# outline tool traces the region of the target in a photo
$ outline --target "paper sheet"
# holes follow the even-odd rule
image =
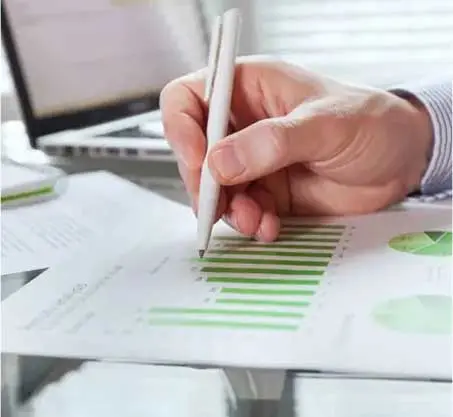
[[[451,383],[413,381],[352,379],[339,377],[327,378],[314,378],[308,377],[296,377],[294,395],[296,402],[296,416],[305,417],[385,417],[389,416],[434,417],[451,417],[453,409],[451,398]]]
[[[49,177],[44,174],[45,173],[34,170],[27,167],[14,164],[4,163],[2,161],[1,170],[1,185],[2,195],[5,189],[6,190],[26,184],[45,180]]]
[[[123,219],[131,216],[134,210],[141,205],[159,204],[163,199],[127,181],[106,172],[98,172],[71,176],[65,189],[58,198],[50,201],[2,211],[2,248],[1,271],[2,275],[31,270],[42,269],[55,265],[79,247],[87,244],[95,237],[108,234],[122,223]]]
[[[202,263],[195,258],[195,223],[189,209],[170,203],[163,213],[137,215],[129,225],[98,246],[47,272],[4,302],[4,349],[8,352],[75,357],[100,357],[133,361],[200,364],[243,367],[297,369],[445,378],[451,377],[451,209],[398,209],[368,216],[310,221],[286,220],[280,241],[268,245],[247,241],[222,225],[216,227],[211,249]]]
[[[28,407],[34,417],[88,416],[99,417],[129,416],[143,417],[227,417],[229,400],[224,382],[224,376],[220,370],[201,370],[179,367],[169,367],[132,364],[118,364],[102,362],[86,362],[78,369],[65,374],[61,379],[52,381],[44,386],[32,400]]]

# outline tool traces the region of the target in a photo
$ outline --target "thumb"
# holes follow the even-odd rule
[[[290,114],[286,117],[261,120],[225,138],[215,145],[208,155],[209,166],[213,175],[220,184],[227,185],[233,185],[255,180],[298,162],[315,162],[326,156],[326,147],[321,144],[326,143],[327,136],[325,114],[303,115],[299,114]]]

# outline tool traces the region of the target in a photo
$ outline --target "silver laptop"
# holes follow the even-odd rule
[[[151,2],[141,2],[118,0],[43,0],[37,1],[1,0],[1,24],[2,38],[19,103],[32,147],[39,149],[52,156],[83,156],[146,159],[171,159],[171,152],[164,138],[158,107],[160,90],[168,81],[204,64],[207,51],[205,27],[198,1],[184,2],[184,9],[178,9],[177,3],[158,0]],[[185,56],[184,49],[191,52],[191,57]]]

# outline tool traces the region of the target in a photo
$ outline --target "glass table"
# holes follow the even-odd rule
[[[2,417],[191,417],[399,417],[448,417],[452,414],[451,383],[431,381],[413,381],[374,379],[358,376],[311,373],[299,371],[278,371],[179,367],[56,358],[30,357],[2,355]],[[31,271],[26,273],[2,276],[1,288],[3,300],[38,275],[43,271]]]

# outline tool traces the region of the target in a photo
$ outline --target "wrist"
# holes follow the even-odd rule
[[[396,94],[408,104],[410,105],[408,112],[410,113],[411,127],[410,131],[413,132],[413,151],[411,161],[409,161],[408,183],[408,194],[420,192],[422,180],[431,159],[434,139],[434,131],[430,115],[424,104],[415,96],[405,91],[397,91]]]

